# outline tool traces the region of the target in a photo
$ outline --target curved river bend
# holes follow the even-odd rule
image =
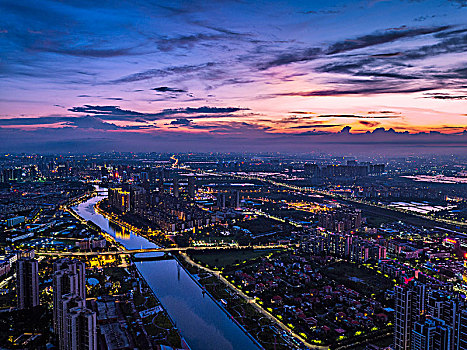
[[[246,350],[255,350],[260,349],[225,312],[208,296],[202,293],[202,289],[175,260],[163,260],[159,261],[144,261],[135,263],[141,274],[164,306],[192,350],[227,350],[231,349]],[[72,208],[74,211],[85,220],[90,220],[114,238],[127,249],[153,248],[158,246],[145,238],[134,234],[130,231],[121,229],[112,224],[103,216],[94,211],[94,206],[97,202],[106,197],[106,195],[98,195]]]

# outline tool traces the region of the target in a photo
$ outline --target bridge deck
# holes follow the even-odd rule
[[[236,247],[222,246],[194,247],[181,247],[159,248],[136,249],[130,250],[125,249],[116,251],[94,252],[59,252],[55,251],[51,252],[36,252],[37,255],[50,256],[88,256],[111,255],[128,255],[141,253],[162,252],[184,251],[191,250],[231,250],[252,249],[256,250],[275,249],[286,249],[293,246],[283,245],[258,245],[254,246],[240,246]]]

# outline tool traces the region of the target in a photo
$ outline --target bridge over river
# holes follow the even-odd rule
[[[180,247],[158,248],[130,249],[124,249],[116,251],[92,252],[79,252],[57,251],[37,251],[35,254],[45,256],[91,256],[114,255],[129,255],[143,253],[166,252],[172,252],[194,250],[200,251],[207,250],[253,250],[280,249],[286,249],[292,247],[292,245],[254,245],[252,246],[238,246],[234,247],[228,246],[211,246],[189,247]]]

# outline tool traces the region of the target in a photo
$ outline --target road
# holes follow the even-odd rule
[[[175,154],[171,156],[170,159],[174,161],[175,161],[172,165],[173,168],[176,168],[178,165],[179,161],[180,160],[176,158],[175,155]]]
[[[2,289],[6,286],[7,286],[10,281],[14,278],[16,278],[16,273],[15,273],[11,276],[10,276],[2,281],[0,283],[0,289]]]

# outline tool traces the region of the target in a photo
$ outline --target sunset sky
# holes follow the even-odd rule
[[[364,149],[419,148],[467,152],[467,0],[435,1],[412,0],[390,1],[155,1],[93,0],[71,1],[31,1],[1,0],[0,8],[0,152],[177,151],[292,151]]]

